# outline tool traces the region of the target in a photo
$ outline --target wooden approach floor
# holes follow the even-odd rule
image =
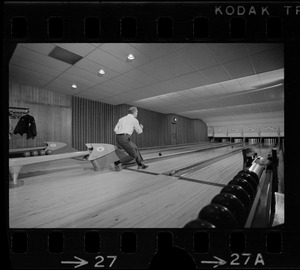
[[[25,181],[23,186],[9,190],[9,227],[14,228],[181,228],[189,221],[195,218],[202,207],[210,203],[211,199],[220,192],[222,186],[227,184],[238,171],[242,169],[242,154],[238,153],[208,166],[190,175],[195,181],[191,181],[160,174],[154,175],[125,169],[120,172],[106,170],[99,172],[94,171],[90,163],[69,159],[40,164],[25,166],[19,178]],[[153,171],[160,173],[169,169],[170,159],[160,161],[160,167]],[[196,153],[199,157],[208,159],[217,149]],[[195,154],[184,155],[184,160],[194,164]],[[182,164],[181,157],[172,158],[172,165]],[[157,162],[149,164],[152,171]],[[220,184],[218,187],[214,183]],[[205,180],[205,182],[196,180]]]

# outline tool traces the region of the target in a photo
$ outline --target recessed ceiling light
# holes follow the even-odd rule
[[[129,54],[127,58],[129,61],[132,61],[136,58],[131,54]]]
[[[77,85],[76,84],[72,84],[71,88],[73,89],[77,89]]]
[[[98,72],[99,77],[100,76],[103,76],[105,73],[106,72],[102,69],[101,68]]]

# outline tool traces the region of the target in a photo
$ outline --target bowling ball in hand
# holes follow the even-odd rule
[[[54,152],[52,150],[46,150],[46,155],[50,155]]]
[[[31,154],[33,156],[38,156],[38,151],[32,151]]]

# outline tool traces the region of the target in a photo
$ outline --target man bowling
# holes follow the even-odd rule
[[[130,107],[127,115],[119,119],[118,123],[115,127],[114,131],[116,134],[116,139],[118,144],[127,152],[129,156],[127,156],[111,164],[111,169],[118,171],[122,170],[122,166],[135,159],[139,169],[145,169],[149,166],[142,164],[143,159],[139,151],[137,146],[131,141],[130,137],[134,130],[140,135],[143,131],[143,125],[138,123],[140,122],[137,119],[138,111],[136,107]]]

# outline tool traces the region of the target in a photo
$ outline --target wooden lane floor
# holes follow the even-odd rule
[[[14,228],[113,228],[117,227],[128,228],[156,228],[163,227],[176,228],[183,227],[185,223],[194,218],[202,208],[220,191],[221,187],[198,183],[182,181],[175,177],[160,175],[148,175],[126,170],[120,172],[108,171],[96,172],[91,168],[72,168],[68,170],[55,172],[47,174],[28,177],[24,180],[26,184],[18,188],[9,190],[9,227]]]
[[[196,180],[200,182],[206,183],[207,182],[217,184],[227,185],[228,182],[233,179],[233,178],[243,167],[243,160],[242,153],[240,152],[223,159],[191,173],[187,173],[181,176],[183,179],[193,181],[191,180]]]
[[[174,146],[159,148],[144,149],[140,150],[140,151],[142,155],[145,160],[149,159],[158,158],[163,158],[167,156],[170,156],[182,153],[188,153],[201,150],[204,149],[208,149],[212,147],[217,147],[226,146],[229,144],[227,143],[217,143],[203,142],[196,144],[192,145],[180,146],[178,147]],[[163,154],[161,155],[163,156],[159,156],[159,153]]]
[[[201,142],[194,144],[175,145],[171,145],[162,147],[156,147],[144,148],[140,149],[140,152],[143,154],[149,154],[153,153],[157,154],[160,152],[163,154],[170,153],[178,151],[178,152],[192,150],[200,148],[198,149],[200,149],[204,147],[208,147],[212,145],[220,145],[225,143],[215,143],[209,142],[205,141],[207,142]]]
[[[161,174],[166,172],[169,171],[184,167],[192,164],[204,161],[208,159],[213,158],[219,156],[223,154],[229,153],[234,150],[242,146],[234,146],[233,148],[230,146],[226,146],[224,147],[204,150],[200,152],[192,152],[186,155],[171,157],[167,159],[158,160],[150,163],[148,168],[143,171],[156,174]],[[132,168],[135,169],[137,167],[133,166]]]
[[[203,183],[210,182],[208,183],[227,185],[228,182],[233,179],[233,178],[238,172],[242,170],[243,166],[243,159],[242,154],[243,153],[239,152],[235,154],[228,157],[226,157],[219,161],[213,163],[198,170],[182,175],[182,179],[189,181],[198,181]],[[259,156],[267,157],[268,153],[270,152],[271,148],[266,146],[253,145],[251,146]]]

